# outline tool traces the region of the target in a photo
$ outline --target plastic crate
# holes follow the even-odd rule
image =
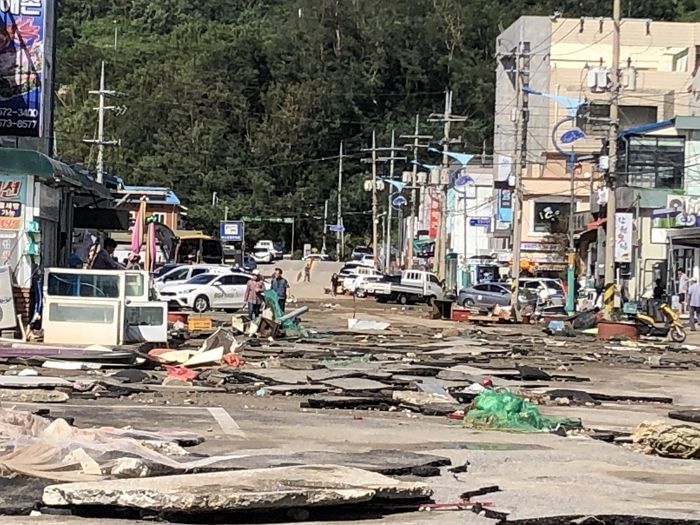
[[[451,319],[455,321],[465,322],[469,321],[470,313],[469,309],[463,309],[453,308],[452,313]]]
[[[191,331],[206,331],[212,329],[212,319],[208,317],[194,317],[190,316],[188,319],[188,329]]]

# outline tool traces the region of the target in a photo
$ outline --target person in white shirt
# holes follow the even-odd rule
[[[680,305],[682,310],[685,309],[686,297],[688,293],[689,285],[689,279],[682,267],[677,270],[678,288],[678,292]]]

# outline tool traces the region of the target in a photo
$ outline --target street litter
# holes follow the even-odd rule
[[[554,431],[558,428],[581,428],[581,420],[543,416],[536,406],[523,398],[507,390],[500,391],[486,390],[478,395],[475,399],[472,406],[465,415],[464,422],[465,426],[473,428],[488,428],[507,431],[524,432]]]
[[[348,329],[353,330],[386,330],[391,324],[387,322],[377,321],[349,318],[347,321],[348,325]]]
[[[632,435],[633,446],[646,454],[653,454],[668,458],[687,459],[700,459],[700,429],[687,425],[669,425],[660,420],[655,422],[644,422],[637,426]]]
[[[129,435],[130,431],[106,428],[94,429],[81,429],[72,427],[63,419],[50,420],[27,412],[0,408],[0,448],[4,452],[0,457],[0,473],[5,476],[12,474],[21,474],[26,476],[65,481],[101,480],[109,477],[116,457],[134,457],[146,462],[167,467],[172,472],[181,472],[214,465],[240,456],[222,456],[198,458],[190,460],[176,459],[158,451],[158,444],[174,440],[171,435],[137,432],[139,439]],[[192,441],[192,434],[187,438]]]

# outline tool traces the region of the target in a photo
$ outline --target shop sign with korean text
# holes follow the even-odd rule
[[[42,87],[44,79],[45,56],[48,51],[44,47],[47,0],[0,0],[0,22],[4,27],[0,33],[0,135],[36,137],[40,136]]]
[[[25,202],[26,194],[26,177],[20,176],[0,175],[0,201],[8,201]],[[0,0],[1,4],[3,0]]]
[[[633,213],[615,213],[615,234],[614,257],[616,263],[630,263],[632,259],[632,244],[633,222]]]

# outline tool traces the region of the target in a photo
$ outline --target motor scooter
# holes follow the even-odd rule
[[[633,318],[636,322],[640,335],[659,337],[669,337],[673,342],[682,343],[686,338],[686,333],[685,328],[678,315],[670,306],[667,302],[661,301],[657,303],[650,301],[647,304],[647,313],[638,311],[634,314]]]

